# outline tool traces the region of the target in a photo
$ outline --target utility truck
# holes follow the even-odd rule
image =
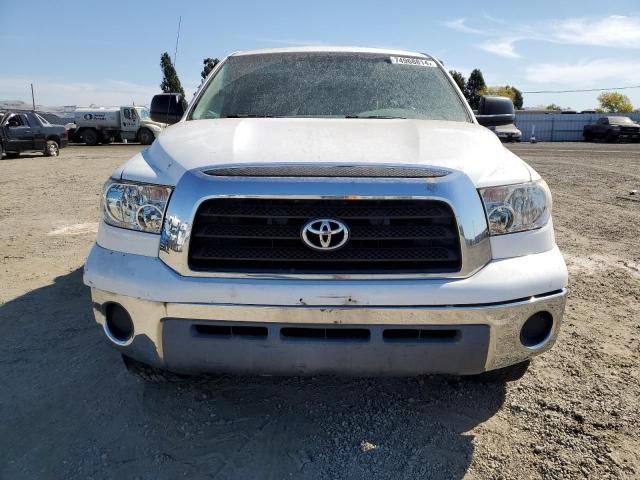
[[[76,128],[70,131],[70,138],[72,142],[83,143],[93,146],[99,143],[108,144],[114,141],[136,141],[146,145],[151,144],[167,124],[156,122],[150,119],[148,109],[140,106],[122,106],[117,107],[79,108],[73,112]]]
[[[113,172],[103,188],[101,220],[96,242],[85,264],[84,281],[91,288],[93,311],[106,339],[123,354],[126,367],[150,380],[174,373],[219,372],[284,375],[346,374],[351,375],[490,374],[501,381],[517,379],[525,372],[530,358],[552,348],[561,327],[567,291],[567,269],[554,238],[549,187],[535,170],[503,146],[487,126],[510,125],[514,120],[514,105],[505,97],[482,97],[476,116],[446,70],[436,59],[423,53],[365,48],[306,47],[234,53],[217,65],[186,110],[180,96],[169,93],[154,97],[150,108],[153,119],[171,124],[152,146]]]

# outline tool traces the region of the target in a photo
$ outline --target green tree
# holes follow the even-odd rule
[[[205,58],[203,61],[203,65],[204,65],[203,69],[201,73],[202,82],[206,79],[209,74],[215,67],[220,61],[218,58]]]
[[[465,96],[470,105],[472,109],[477,109],[479,104],[480,95],[480,91],[486,87],[486,84],[481,71],[478,69],[474,69],[471,73],[466,83],[465,90]]]
[[[185,98],[185,93],[173,64],[171,58],[167,52],[162,54],[160,64],[163,74],[163,78],[159,88],[165,93],[176,93],[181,94],[183,99]]]
[[[450,70],[449,72],[451,76],[462,92],[466,91],[465,90],[465,83],[466,81],[463,75],[459,72],[454,70]]]
[[[561,111],[562,109],[562,107],[554,103],[550,104],[545,107],[546,110],[557,111]]]
[[[512,89],[515,95],[513,101],[515,109],[520,110],[524,109],[523,108],[523,96],[521,91],[515,87],[511,87],[507,86]]]
[[[625,113],[631,113],[633,110],[633,106],[627,96],[617,92],[604,92],[597,97],[601,107],[605,112],[612,113],[616,112]]]

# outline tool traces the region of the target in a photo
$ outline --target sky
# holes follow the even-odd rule
[[[397,48],[429,53],[444,62],[446,68],[460,70],[466,77],[473,68],[480,68],[488,85],[513,85],[523,91],[590,89],[640,85],[640,0],[604,2],[600,0],[468,1],[321,1],[175,1],[92,0],[53,2],[49,0],[0,0],[0,43],[3,52],[0,67],[0,100],[32,101],[29,84],[33,82],[38,105],[108,105],[147,104],[160,87],[160,55],[167,50],[173,57],[179,16],[182,22],[175,68],[189,97],[198,88],[204,57],[224,57],[233,51],[302,45],[348,45]],[[553,103],[579,110],[596,107],[598,92],[576,93],[524,93],[525,108]],[[640,88],[621,91],[640,109]]]

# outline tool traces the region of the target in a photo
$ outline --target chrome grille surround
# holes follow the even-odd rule
[[[490,244],[484,210],[475,186],[467,176],[460,172],[450,171],[447,176],[432,178],[356,178],[276,177],[212,176],[206,173],[215,167],[186,171],[176,186],[166,213],[160,243],[160,259],[180,275],[187,277],[232,278],[296,279],[320,280],[333,278],[348,279],[378,280],[392,278],[404,279],[417,278],[464,278],[470,276],[489,262],[491,258]],[[461,268],[458,272],[432,273],[267,273],[198,271],[190,269],[188,260],[191,232],[195,215],[202,202],[216,198],[271,199],[414,200],[432,200],[444,202],[450,206],[456,218],[461,252]]]

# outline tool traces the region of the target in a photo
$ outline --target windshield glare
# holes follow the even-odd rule
[[[232,56],[228,58],[198,100],[190,118],[195,120],[236,117],[254,117],[403,118],[458,121],[466,122],[470,120],[462,101],[443,71],[431,61],[428,66],[414,63],[392,63],[391,55],[354,53],[286,53]]]

